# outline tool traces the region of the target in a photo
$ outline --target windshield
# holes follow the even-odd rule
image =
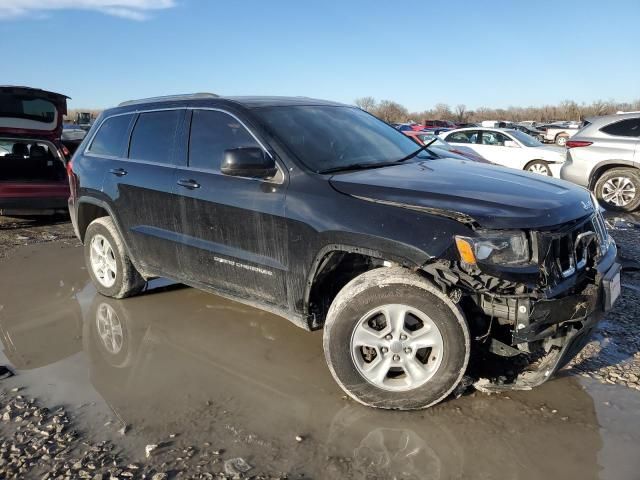
[[[357,164],[383,164],[401,159],[417,150],[416,143],[397,130],[373,116],[357,108],[337,106],[278,106],[280,107],[259,108],[254,111],[270,132],[276,137],[309,169],[318,173],[326,170],[337,169]],[[431,158],[428,153],[422,152],[416,158]]]
[[[523,132],[516,130],[509,130],[508,133],[519,141],[527,147],[535,147],[544,146],[541,142],[527,134]]]

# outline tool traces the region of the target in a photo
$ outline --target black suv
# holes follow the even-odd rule
[[[457,158],[446,158],[418,145],[392,127],[358,108],[310,98],[234,97],[198,94],[126,102],[102,114],[78,149],[68,169],[72,194],[69,206],[77,236],[84,242],[87,268],[100,294],[120,299],[141,292],[147,279],[165,277],[271,311],[308,330],[324,329],[324,354],[334,378],[351,397],[366,405],[397,409],[425,408],[444,399],[457,387],[472,384],[483,390],[528,389],[545,381],[583,346],[595,324],[620,294],[620,278],[615,245],[608,234],[597,203],[586,189],[558,180]]]

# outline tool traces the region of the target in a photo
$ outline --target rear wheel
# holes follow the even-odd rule
[[[559,134],[558,136],[557,134],[555,141],[556,145],[564,147],[566,144],[568,137],[566,134]]]
[[[597,181],[595,187],[595,192],[598,199],[608,208],[613,210],[629,212],[637,209],[640,205],[640,171],[630,168],[615,168],[605,172]]]
[[[470,349],[468,327],[460,309],[428,281],[414,273],[402,268],[381,268],[364,273],[345,286],[336,297],[328,313],[324,331],[323,345],[327,362],[336,381],[351,397],[363,404],[382,408],[403,410],[425,408],[441,401],[457,386],[466,369]]]
[[[552,174],[548,164],[545,162],[540,160],[536,160],[531,162],[526,165],[525,170],[533,173],[537,173],[542,175],[551,176]]]
[[[86,265],[92,280],[98,292],[106,296],[116,298],[123,298],[137,294],[143,289],[146,283],[131,262],[127,254],[122,240],[111,218],[107,217],[102,217],[95,220],[88,226],[84,240],[84,251]]]

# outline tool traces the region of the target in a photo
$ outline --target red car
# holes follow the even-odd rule
[[[67,200],[70,194],[66,170],[69,152],[61,143],[63,117],[67,111],[67,96],[34,88],[13,86],[0,86],[0,215],[26,215],[67,213]]]
[[[470,149],[464,150],[461,148],[457,148],[431,133],[423,131],[403,131],[402,133],[416,141],[419,145],[423,145],[435,139],[435,142],[432,144],[434,149],[452,153],[466,158],[470,160],[482,163],[492,163]]]

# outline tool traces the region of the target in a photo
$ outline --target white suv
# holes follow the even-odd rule
[[[632,211],[640,207],[640,113],[616,114],[588,119],[581,130],[567,142],[567,159],[561,171],[561,178],[565,179],[586,187],[594,191],[599,201],[609,208],[620,211]]]

